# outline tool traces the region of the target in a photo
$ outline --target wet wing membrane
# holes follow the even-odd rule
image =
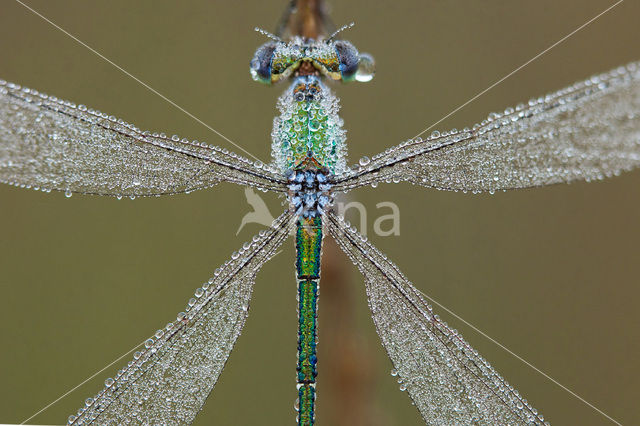
[[[365,158],[342,177],[337,178],[334,190],[347,191],[356,187],[384,182],[406,181],[423,186],[446,190],[480,192],[533,187],[572,181],[601,179],[640,166],[640,63],[633,63],[575,84],[559,91],[489,116],[486,120],[470,129],[454,130],[442,135],[436,132],[426,140],[418,138],[389,149],[369,160]]]
[[[427,424],[440,425],[462,424],[467,425],[512,425],[545,424],[542,416],[481,357],[461,336],[438,317],[419,292],[387,257],[379,251],[360,234],[346,224],[333,213],[329,213],[324,220],[329,232],[364,276],[368,302],[377,331],[401,381],[401,386],[406,389]]]
[[[0,182],[47,191],[58,190],[70,193],[82,193],[119,196],[152,196],[186,192],[209,187],[224,181],[247,185],[263,190],[286,192],[286,182],[279,174],[258,162],[254,163],[224,149],[161,134],[144,132],[132,125],[103,113],[0,80]]]
[[[187,424],[194,420],[217,381],[246,320],[256,273],[273,255],[287,237],[295,219],[288,210],[275,220],[271,228],[262,232],[237,252],[220,268],[211,279],[195,292],[195,297],[188,302],[187,310],[179,314],[177,319],[158,331],[145,344],[145,349],[135,353],[133,360],[119,372],[115,379],[106,379],[104,389],[94,398],[90,398],[77,414],[69,417],[69,423],[78,425],[92,423],[116,425],[132,423],[141,424]]]

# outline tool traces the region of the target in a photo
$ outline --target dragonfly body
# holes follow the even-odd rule
[[[280,116],[275,119],[272,134],[272,156],[276,165],[287,178],[289,191],[288,196],[290,208],[299,217],[296,226],[296,269],[298,284],[298,344],[297,379],[298,397],[297,401],[298,423],[302,425],[312,425],[315,421],[315,405],[317,366],[317,317],[322,239],[322,215],[332,200],[331,188],[337,174],[343,174],[346,164],[345,133],[338,112],[338,100],[322,81],[323,76],[338,80],[348,81],[356,78],[360,61],[358,51],[349,43],[307,39],[295,37],[289,42],[270,42],[260,47],[251,63],[251,73],[255,80],[271,83],[293,75],[293,82],[278,100]],[[366,71],[370,77],[371,60],[365,56],[362,63],[367,65],[367,69],[361,69],[361,75]]]

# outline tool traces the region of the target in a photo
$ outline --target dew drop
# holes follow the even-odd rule
[[[315,132],[319,130],[321,126],[320,127],[320,122],[317,120],[311,120],[308,125],[309,129],[311,132]]]
[[[375,74],[375,63],[373,57],[365,53],[359,54],[358,66],[355,77],[356,81],[363,82],[368,82],[372,80]]]

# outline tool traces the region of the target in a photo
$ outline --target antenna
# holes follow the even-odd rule
[[[255,26],[254,30],[271,39],[277,42],[283,42],[283,40],[279,37],[263,29],[256,27]]]
[[[327,40],[327,42],[329,42],[333,40],[339,33],[347,29],[349,29],[356,25],[354,24],[356,23],[352,22],[351,23],[344,25],[334,32]]]

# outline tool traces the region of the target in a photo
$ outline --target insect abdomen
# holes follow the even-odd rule
[[[313,425],[315,417],[314,403],[315,399],[315,387],[317,371],[317,317],[321,251],[322,239],[322,219],[320,215],[313,218],[300,218],[297,223],[296,236],[296,268],[298,283],[298,352],[297,375],[298,401],[298,424],[303,425]]]

